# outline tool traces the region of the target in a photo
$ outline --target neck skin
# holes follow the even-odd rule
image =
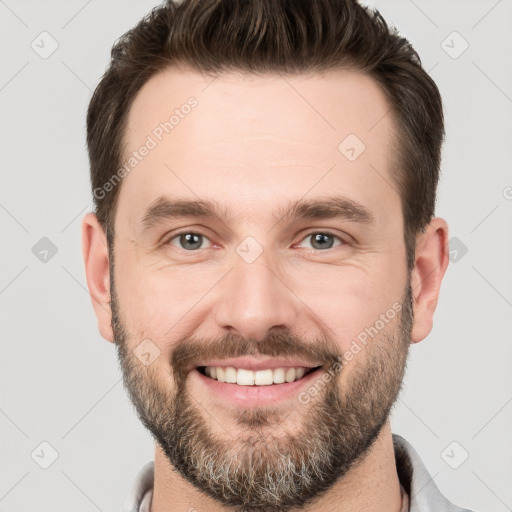
[[[317,500],[307,508],[301,508],[301,512],[354,512],[363,510],[367,512],[400,512],[402,503],[400,485],[396,469],[396,465],[390,425],[388,420],[373,446],[360,464],[355,467]],[[175,471],[158,445],[155,454],[155,476],[151,512],[234,512],[229,508],[221,505],[213,499],[202,493]]]

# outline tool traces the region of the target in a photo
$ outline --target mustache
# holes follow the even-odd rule
[[[336,362],[341,363],[341,354],[331,339],[325,336],[318,337],[308,342],[286,331],[276,333],[270,333],[260,341],[248,339],[233,333],[229,333],[210,339],[202,339],[194,337],[184,337],[177,342],[171,356],[171,366],[176,380],[183,382],[186,377],[189,368],[195,366],[200,360],[231,358],[246,356],[262,356],[286,358],[297,357],[309,361],[314,365],[330,366]]]

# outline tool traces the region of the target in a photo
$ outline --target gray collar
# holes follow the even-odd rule
[[[393,434],[393,441],[397,471],[400,482],[409,496],[410,512],[471,512],[470,510],[460,508],[454,505],[443,496],[438,488],[419,455],[409,442],[401,436],[397,434]]]

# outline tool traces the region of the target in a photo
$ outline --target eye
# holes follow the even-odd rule
[[[311,240],[309,247],[306,244],[306,248],[311,248],[317,250],[330,249],[336,246],[344,244],[344,241],[338,236],[331,233],[321,231],[323,232],[313,232],[307,235],[303,240]],[[335,246],[335,241],[340,242]]]
[[[188,251],[192,251],[203,248],[203,243],[207,241],[209,242],[208,238],[198,233],[192,232],[183,232],[176,235],[169,239],[168,243],[177,247]]]

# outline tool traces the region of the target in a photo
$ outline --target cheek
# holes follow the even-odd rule
[[[351,349],[354,340],[367,341],[371,338],[368,332],[375,333],[375,328],[379,331],[391,333],[397,324],[396,310],[400,305],[405,285],[405,279],[399,266],[393,258],[385,258],[381,255],[375,255],[373,263],[367,266],[356,265],[336,266],[332,265],[318,266],[318,273],[313,267],[307,268],[302,275],[297,275],[294,281],[294,285],[290,286],[305,305],[305,313],[330,337],[337,342],[339,349],[343,352]]]
[[[201,301],[220,278],[210,268],[196,269],[181,267],[158,267],[150,265],[144,265],[132,256],[132,258],[126,257],[122,263],[116,264],[116,291],[119,299],[121,318],[129,331],[138,337],[157,340],[165,346],[167,339],[174,340],[189,333],[186,327],[188,319],[193,317],[201,308]]]

